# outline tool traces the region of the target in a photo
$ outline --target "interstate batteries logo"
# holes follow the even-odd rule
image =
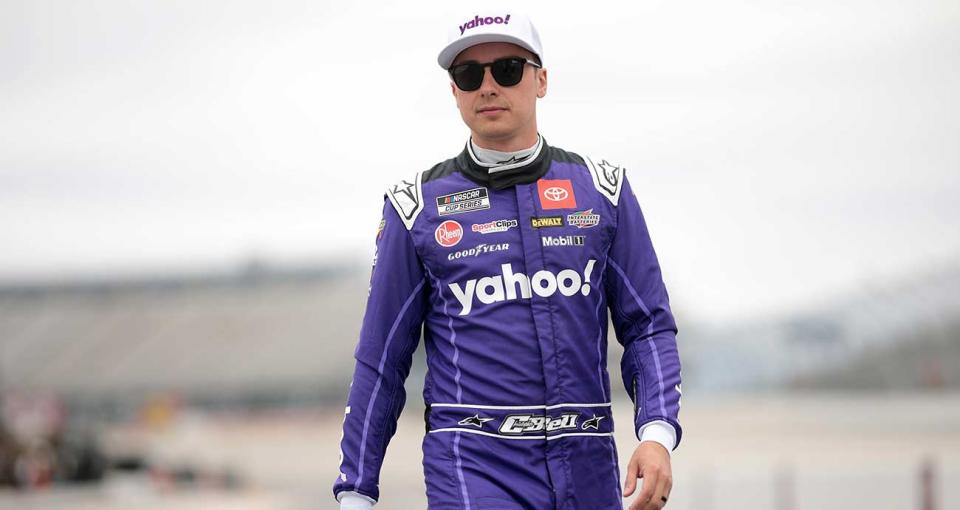
[[[458,222],[451,220],[447,220],[440,224],[435,231],[435,239],[438,244],[444,247],[452,247],[459,243],[463,236],[463,230],[461,226]]]
[[[594,214],[592,208],[587,210],[574,213],[567,215],[567,225],[574,226],[580,229],[593,227],[600,223],[600,214]]]
[[[437,204],[438,214],[442,216],[478,210],[489,209],[490,203],[487,188],[481,187],[437,197]]]
[[[489,234],[493,233],[504,232],[510,229],[518,226],[518,221],[515,219],[503,219],[499,220],[495,220],[487,223],[475,224],[471,226],[471,231],[483,234]]]
[[[548,270],[539,270],[531,276],[521,273],[514,273],[510,263],[501,264],[501,273],[459,283],[452,283],[448,286],[461,306],[460,316],[471,314],[475,299],[484,304],[531,298],[533,294],[542,297],[550,297],[558,292],[563,296],[570,297],[579,293],[586,297],[590,292],[591,273],[596,261],[590,258],[582,272],[572,269],[564,269],[555,274]]]

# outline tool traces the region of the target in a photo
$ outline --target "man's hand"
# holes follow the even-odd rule
[[[631,496],[635,491],[638,478],[644,478],[642,489],[628,510],[659,510],[664,508],[672,488],[672,471],[669,453],[663,445],[653,441],[643,441],[635,450],[629,462],[623,494],[625,498]]]

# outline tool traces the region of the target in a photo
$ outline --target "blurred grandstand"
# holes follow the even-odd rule
[[[359,327],[366,290],[363,271],[357,266],[342,265],[299,268],[273,268],[252,263],[235,272],[197,276],[176,276],[0,286],[0,383],[5,391],[53,392],[73,406],[113,412],[159,392],[173,392],[195,404],[217,406],[234,404],[250,406],[343,399],[344,375],[352,368],[351,355]]]
[[[217,465],[217,472],[202,472],[193,453],[163,464],[165,454],[184,449],[180,446],[156,448],[158,432],[182,430],[181,419],[195,409],[252,413],[282,409],[315,409],[335,401],[340,408],[349,379],[352,352],[359,327],[366,290],[365,272],[360,265],[345,264],[292,268],[275,268],[252,262],[237,271],[210,274],[12,284],[0,285],[0,388],[4,406],[0,422],[0,485],[31,487],[62,481],[98,480],[110,466],[122,470],[161,470],[163,477],[178,480],[216,479],[216,483],[230,485],[237,480],[230,466]]]
[[[815,303],[803,310],[794,310],[787,314],[735,324],[691,324],[683,335],[681,353],[684,358],[684,387],[704,391],[743,391],[781,389],[810,390],[921,391],[960,387],[960,266],[949,265],[931,269],[919,275],[904,276],[884,282],[878,281],[860,290]]]
[[[123,416],[154,395],[172,393],[192,405],[216,408],[316,404],[341,405],[352,368],[352,356],[366,298],[367,267],[353,263],[278,268],[254,261],[235,271],[219,273],[0,285],[0,387],[4,392],[56,394],[74,413],[95,412],[97,416]],[[840,297],[785,317],[761,319],[739,324],[702,324],[682,316],[680,338],[686,388],[695,392],[734,391],[779,387],[816,388],[906,389],[943,386],[960,387],[958,319],[960,315],[960,267],[948,268]],[[416,396],[423,374],[420,352],[407,391]],[[618,359],[619,345],[611,341],[611,358]],[[611,363],[612,376],[617,378],[616,363]]]

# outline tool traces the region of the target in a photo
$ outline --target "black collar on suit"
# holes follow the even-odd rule
[[[535,182],[546,174],[549,169],[551,160],[549,156],[552,151],[544,139],[541,149],[536,158],[523,165],[514,168],[492,172],[486,167],[479,165],[471,156],[466,145],[463,150],[455,159],[456,166],[467,178],[484,186],[499,190],[520,184],[527,184]]]

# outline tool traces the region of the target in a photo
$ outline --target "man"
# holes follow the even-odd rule
[[[380,228],[369,298],[355,357],[357,361],[345,415],[340,470],[333,490],[343,509],[369,508],[379,499],[378,472],[405,401],[404,381],[423,329],[428,368],[424,391],[426,428],[423,463],[430,508],[499,509],[618,509],[643,477],[643,487],[630,509],[663,509],[672,487],[669,452],[679,443],[680,365],[675,339],[676,327],[643,216],[622,168],[603,159],[584,157],[546,144],[537,129],[536,104],[547,92],[547,77],[539,35],[528,18],[514,11],[478,12],[451,28],[449,44],[439,53],[439,65],[450,73],[452,95],[472,136],[461,154],[389,187]],[[635,429],[640,442],[633,453],[621,494],[606,364],[607,307],[624,352],[621,362],[624,384],[635,405]]]

